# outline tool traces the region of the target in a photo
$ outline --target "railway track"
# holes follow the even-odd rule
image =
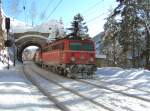
[[[59,86],[65,90],[66,90],[78,96],[87,101],[88,101],[93,104],[97,106],[98,107],[99,107],[101,108],[95,111],[100,111],[98,110],[103,111],[116,111],[106,106],[104,106],[104,105],[94,101],[93,100],[82,95],[75,91],[65,87],[62,85],[58,83],[52,79],[48,78],[50,77],[45,77],[44,75],[40,75],[42,74],[36,71],[32,68],[29,69],[33,72],[31,73],[36,73],[37,74],[41,77],[48,81],[52,82],[52,83],[57,85],[58,86]],[[55,97],[52,96],[48,93],[44,91],[42,87],[39,86],[41,85],[28,75],[28,79],[29,77],[31,81],[38,87],[39,87],[39,88],[41,91],[42,92],[52,101],[56,104],[57,107],[63,111],[72,111],[68,108],[63,104],[59,102],[58,101]]]
[[[31,70],[39,75],[43,78],[49,81],[50,81],[55,84],[59,86],[65,90],[66,90],[77,95],[86,100],[98,106],[100,106],[109,111],[116,111],[120,110],[125,111],[127,110],[122,110],[122,109],[124,105],[121,105],[121,108],[118,107],[117,109],[116,106],[113,106],[110,101],[110,103],[105,103],[105,104],[98,101],[89,97],[86,95],[85,95],[81,92],[67,86],[65,86],[63,82],[66,81],[73,81],[79,84],[81,84],[79,83],[83,84],[87,85],[85,84],[92,86],[94,88],[96,88],[100,90],[107,90],[108,92],[115,93],[120,95],[124,98],[125,98],[124,96],[128,97],[126,98],[130,98],[129,100],[130,102],[131,97],[134,101],[141,101],[139,102],[143,104],[142,105],[146,103],[147,104],[149,104],[150,100],[145,98],[139,97],[135,95],[133,95],[126,93],[116,90],[109,88],[105,86],[93,83],[89,82],[91,81],[85,80],[73,80],[60,76],[58,77],[60,78],[52,79],[56,76],[54,73],[53,75],[55,75],[54,77],[50,77],[52,76],[48,75],[48,73],[46,70],[47,74],[44,74],[45,72],[39,70],[43,70],[41,69],[37,69],[35,70],[34,68],[30,67]],[[135,111],[132,108],[130,109],[133,111]],[[38,66],[33,66],[36,67]],[[62,82],[57,82],[60,81]],[[43,74],[41,74],[42,72]],[[149,105],[148,106],[149,108]]]
[[[99,85],[95,84],[98,80],[99,84],[104,83],[102,84],[109,85],[113,85],[120,86],[122,85],[113,84],[108,82],[101,81],[97,79],[94,80],[96,81],[91,82],[90,80],[88,81],[89,80],[79,79],[73,79],[76,81],[82,82],[88,84],[89,84],[96,87],[104,89],[115,92],[116,93],[123,94],[121,95],[126,95],[126,96],[138,99],[145,101],[150,102],[150,99],[146,97],[144,97],[136,96],[135,94],[131,94],[124,92],[121,90],[114,89],[107,87],[103,85]],[[144,92],[150,95],[150,92],[148,91],[138,89],[134,88],[131,88],[126,86],[121,86],[123,87],[126,87],[126,89],[131,90],[135,90]],[[62,76],[62,78],[66,78],[64,77]]]
[[[62,111],[71,111],[61,103],[54,97],[51,95],[49,94],[51,93],[46,92],[35,79],[32,78],[28,72],[26,72],[24,66],[23,67],[23,71],[24,73],[31,82],[36,86],[37,86],[37,87],[44,95],[48,97],[48,99],[54,103],[56,107]],[[27,75],[27,73],[28,73],[28,74]]]
[[[98,85],[87,80],[83,80],[79,79],[77,81],[81,82],[92,85],[96,87],[101,88],[112,91],[116,93],[117,93],[128,96],[128,97],[132,97],[138,99],[148,102],[150,102],[150,99],[145,98],[137,96],[133,94],[126,93],[118,90],[107,87],[103,85]]]
[[[70,92],[75,94],[86,100],[91,102],[92,103],[105,109],[108,111],[116,111],[106,106],[104,106],[104,105],[99,103],[95,101],[90,98],[86,97],[78,92],[66,87],[65,87],[56,81],[55,81],[52,79],[47,75],[48,76],[44,75],[40,75],[42,74],[36,71],[32,68],[31,69],[32,71],[39,74],[40,76],[49,81],[59,86],[68,91],[70,91]]]
[[[100,83],[108,84],[108,85],[115,85],[120,87],[120,86],[123,87],[129,90],[137,90],[137,91],[141,91],[150,94],[150,91],[147,91],[142,89],[132,88],[133,87],[123,86],[123,85],[116,84],[111,82],[107,82],[102,80],[98,80],[102,78],[96,79],[95,78],[89,79],[89,80],[95,80],[93,82],[100,82]],[[81,79],[76,79],[76,80],[81,80]],[[86,81],[82,81],[82,82],[86,82]],[[46,69],[46,70],[49,70],[49,69]],[[64,77],[63,75],[62,77]],[[54,73],[54,72],[53,73]],[[80,81],[81,82],[81,81]],[[90,82],[89,83],[90,83]]]

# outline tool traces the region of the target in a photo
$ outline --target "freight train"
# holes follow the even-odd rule
[[[96,66],[95,49],[94,43],[90,38],[84,39],[77,37],[73,37],[75,38],[65,38],[57,40],[55,40],[50,43],[45,44],[42,48],[37,50],[34,56],[34,62],[44,68],[45,67],[49,68],[52,71],[67,77],[72,78],[91,78],[94,74],[96,70]]]

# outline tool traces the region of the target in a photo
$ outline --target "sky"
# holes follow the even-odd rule
[[[116,0],[2,0],[2,6],[4,11],[8,17],[13,17],[13,18],[24,22],[31,25],[32,24],[31,17],[32,19],[31,14],[34,16],[33,20],[34,20],[33,24],[34,26],[54,19],[59,21],[60,19],[63,21],[64,25],[65,28],[69,28],[74,16],[79,13],[84,17],[84,20],[89,29],[89,35],[92,37],[103,31],[103,26],[106,21],[106,17],[110,14],[111,11],[110,10],[114,9],[117,5],[117,4]],[[57,4],[59,4],[57,8],[56,9]],[[14,7],[15,4],[17,7]],[[15,1],[19,1],[17,2],[15,3]]]

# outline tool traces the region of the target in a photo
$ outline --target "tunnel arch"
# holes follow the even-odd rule
[[[36,46],[40,48],[43,47],[41,46],[47,42],[47,38],[48,36],[37,33],[23,33],[22,35],[18,35],[18,37],[16,34],[15,44],[17,48],[17,53],[16,54],[18,61],[23,62],[22,58],[22,54],[25,48],[29,47],[30,46]]]
[[[40,43],[33,41],[27,41],[23,43],[17,50],[17,57],[18,61],[22,62],[23,64],[22,56],[22,52],[23,54],[24,49],[30,46],[36,46],[40,48],[42,48],[42,45]]]
[[[15,44],[16,43],[23,40],[28,39],[32,39],[30,38],[34,39],[32,38],[40,39],[47,40],[47,37],[41,35],[33,34],[28,34],[30,35],[25,35],[21,36],[17,39],[15,40]]]

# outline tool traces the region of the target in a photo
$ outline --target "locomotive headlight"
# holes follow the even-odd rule
[[[71,57],[71,61],[74,62],[75,62],[76,58],[75,60],[75,57]]]
[[[94,58],[92,56],[90,59],[90,62],[94,62]]]

